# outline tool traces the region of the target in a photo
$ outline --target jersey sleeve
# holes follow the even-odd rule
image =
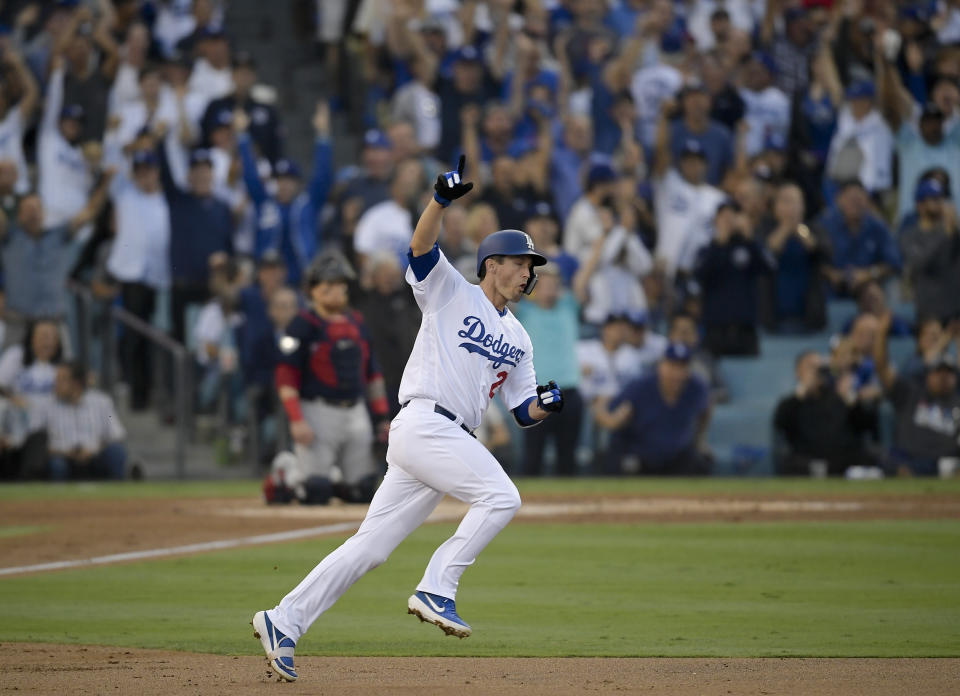
[[[415,300],[423,313],[434,313],[446,306],[463,287],[470,287],[469,283],[449,261],[435,243],[432,250],[417,258],[408,252],[409,265],[404,276],[412,288]]]

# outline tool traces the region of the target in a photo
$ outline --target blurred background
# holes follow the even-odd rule
[[[566,409],[539,427],[521,431],[497,399],[477,434],[513,476],[647,475],[951,476],[957,467],[960,408],[955,358],[960,327],[960,239],[955,202],[960,194],[960,2],[869,0],[289,0],[275,4],[251,0],[61,0],[57,2],[0,2],[0,218],[2,277],[0,340],[0,475],[4,479],[269,477],[292,443],[273,379],[287,325],[312,303],[307,270],[318,260],[350,269],[349,302],[361,317],[394,414],[400,377],[420,324],[419,310],[404,279],[410,235],[437,177],[465,153],[474,191],[446,211],[440,248],[475,283],[476,246],[498,228],[523,228],[550,259],[534,294],[511,308],[530,332],[539,379],[555,379],[566,394]]]

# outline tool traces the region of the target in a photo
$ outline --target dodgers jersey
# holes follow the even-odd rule
[[[399,390],[400,404],[414,398],[430,399],[461,417],[471,431],[478,426],[494,395],[499,391],[503,402],[511,411],[536,393],[537,384],[533,364],[532,344],[525,330],[508,308],[501,315],[479,287],[469,283],[436,246],[428,255],[438,259],[422,280],[418,280],[413,265],[407,268],[406,279],[423,314],[422,322],[411,353],[404,370]]]

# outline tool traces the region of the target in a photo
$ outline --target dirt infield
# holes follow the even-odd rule
[[[274,682],[262,658],[119,649],[106,647],[27,644],[0,644],[0,693],[55,694],[126,694],[176,696],[299,694],[451,696],[561,696],[590,693],[611,694],[669,694],[673,696],[753,695],[938,696],[954,693],[960,680],[960,659],[855,659],[539,658],[353,658],[307,657],[297,659],[301,680],[293,684]]]
[[[274,683],[264,659],[92,646],[7,643],[0,645],[0,694],[231,694],[405,694],[557,696],[582,693],[700,695],[753,694],[938,695],[958,692],[960,659],[872,659],[460,658],[367,658],[299,657],[300,683]],[[323,525],[351,526],[362,519],[366,506],[266,507],[258,499],[8,501],[0,509],[0,570],[37,564],[154,550],[263,534],[323,529]],[[515,523],[595,521],[636,522],[736,522],[790,520],[925,518],[960,519],[960,495],[854,497],[768,496],[606,496],[590,497],[528,497]],[[448,522],[459,518],[466,508],[455,501],[444,501],[431,519]]]
[[[266,506],[256,499],[180,499],[9,501],[0,506],[0,527],[20,528],[23,532],[0,536],[0,567],[14,567],[163,548],[293,530],[327,524],[360,522],[367,508],[362,505],[340,505],[324,507]],[[535,522],[702,522],[711,521],[742,522],[769,520],[845,520],[911,518],[960,518],[960,495],[809,498],[805,496],[673,496],[667,497],[619,496],[527,498],[514,523]],[[466,507],[447,498],[438,508],[430,520],[447,522],[461,518]]]

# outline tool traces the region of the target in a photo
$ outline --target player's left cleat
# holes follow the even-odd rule
[[[445,634],[456,636],[462,639],[471,635],[472,631],[471,627],[458,616],[454,600],[434,594],[421,591],[418,591],[408,599],[408,613],[417,616],[421,620],[438,626]]]
[[[298,676],[294,669],[294,656],[295,642],[276,628],[270,620],[266,611],[260,611],[255,614],[251,623],[254,629],[254,636],[260,640],[269,663],[271,667],[281,680],[292,682],[296,680]]]

